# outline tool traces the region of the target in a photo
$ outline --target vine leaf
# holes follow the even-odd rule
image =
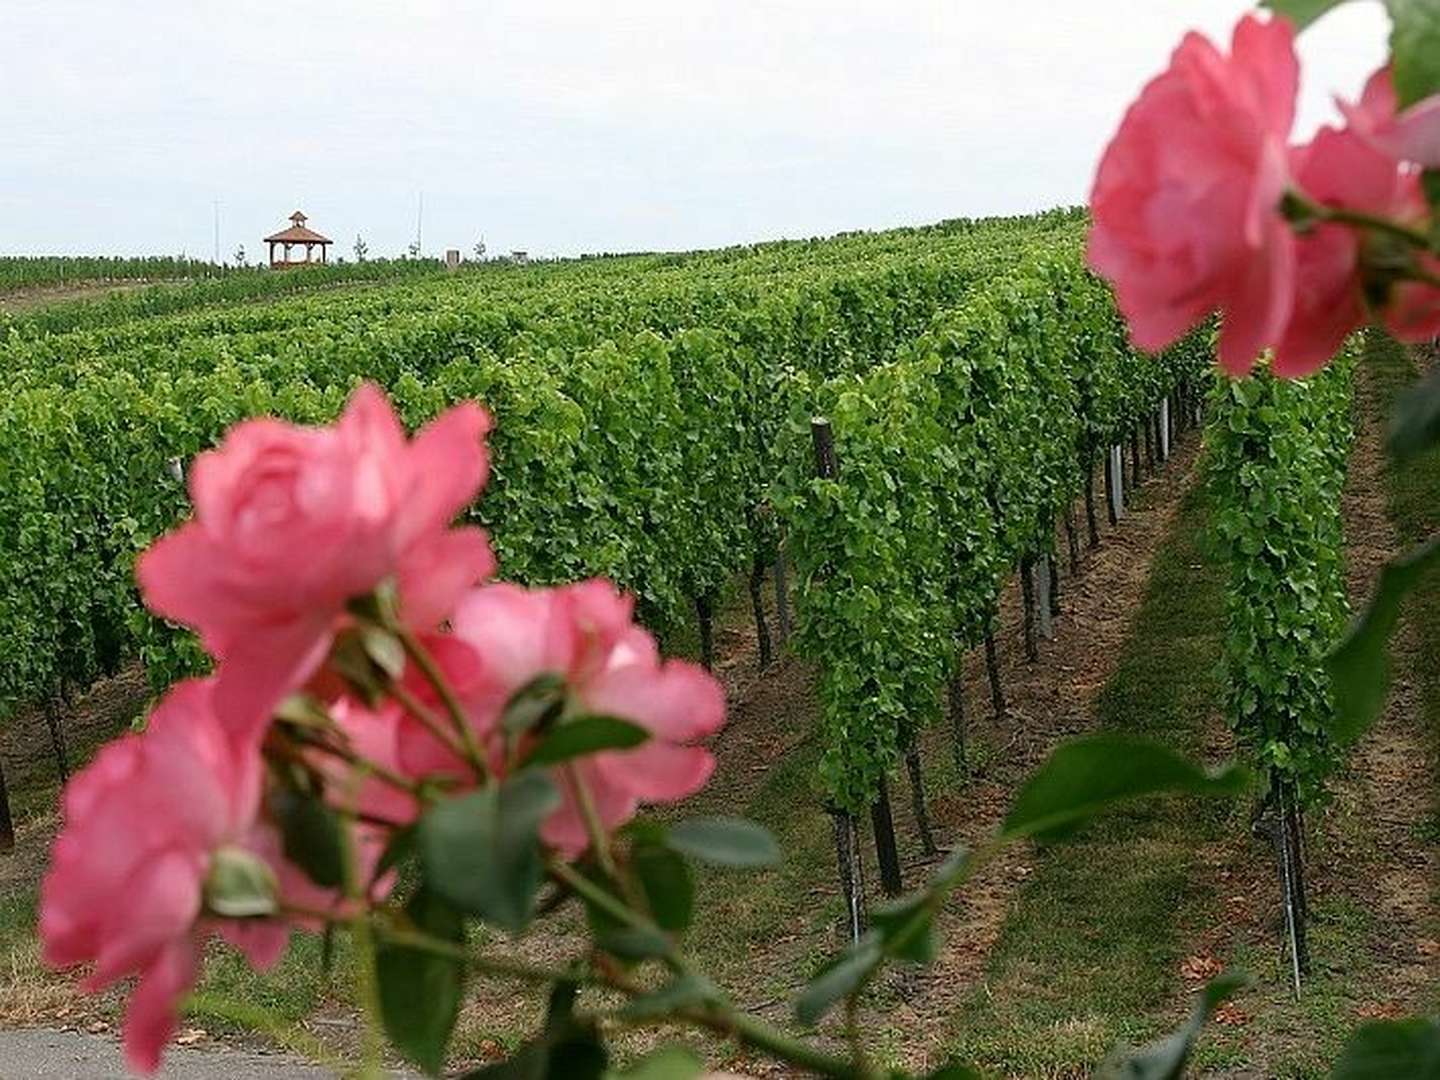
[[[1372,1022],[1361,1026],[1350,1039],[1330,1075],[1332,1080],[1387,1080],[1394,1077],[1409,1077],[1426,1080],[1440,1077],[1440,1025],[1428,1019],[1411,1018],[1402,1020]]]
[[[1440,439],[1440,372],[1434,372],[1406,390],[1399,396],[1392,413],[1386,447],[1394,457],[1403,461],[1426,449]]]
[[[1103,1065],[1097,1074],[1097,1080],[1180,1080],[1194,1043],[1216,1008],[1249,982],[1248,977],[1237,973],[1225,973],[1210,981],[1201,993],[1189,1019],[1179,1030],[1139,1050],[1114,1056]],[[1412,1075],[1404,1072],[1388,1075]]]
[[[1440,12],[1432,0],[1385,0],[1392,22],[1391,45],[1393,78],[1400,108],[1408,107],[1440,90]]]
[[[1387,564],[1381,573],[1375,596],[1328,659],[1327,664],[1333,681],[1336,713],[1333,731],[1340,741],[1352,741],[1365,731],[1383,704],[1390,682],[1390,674],[1387,645],[1399,618],[1404,598],[1440,557],[1440,535]]]
[[[1245,789],[1249,775],[1237,765],[1212,774],[1158,743],[1129,736],[1101,735],[1071,741],[1059,747],[1021,789],[1005,822],[1002,835],[1009,840],[1029,836],[1041,839],[1058,839],[1073,832],[1086,819],[1118,802],[1158,793],[1189,793],[1205,795],[1236,795]]]
[[[781,859],[779,847],[769,832],[757,824],[739,818],[713,817],[686,820],[671,826],[666,835],[666,843],[672,850],[716,865],[739,868],[756,868],[776,865]]]
[[[1347,0],[1264,0],[1264,6],[1290,19],[1298,30],[1302,30],[1328,12]]]
[[[421,819],[418,835],[426,883],[461,911],[478,916],[508,931],[519,932],[528,924],[542,876],[539,836],[540,823],[561,802],[557,788],[542,772],[522,771],[503,782],[438,804]]]
[[[464,964],[458,957],[440,955],[432,951],[382,942],[375,953],[382,1021],[391,1040],[404,1055],[432,1075],[438,1075],[444,1064],[444,1052],[457,1017],[464,986]],[[464,925],[459,914],[434,893],[422,888],[406,906],[406,914],[423,933],[457,945],[464,944]]]

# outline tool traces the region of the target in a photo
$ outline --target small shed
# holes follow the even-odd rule
[[[333,241],[306,227],[307,216],[297,209],[290,217],[291,227],[265,238],[264,242],[268,245],[271,268],[279,269],[316,264],[325,264],[327,260],[327,248]],[[292,250],[298,247],[304,247],[304,259],[292,259]],[[314,248],[319,248],[318,259],[311,254]],[[281,251],[281,257],[276,257],[277,246]]]

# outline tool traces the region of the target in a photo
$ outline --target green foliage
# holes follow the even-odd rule
[[[1004,824],[1004,833],[1012,837],[1031,836],[1042,839],[1056,839],[1067,835],[1099,811],[1115,803],[1160,792],[1182,792],[1204,795],[1238,795],[1248,783],[1243,770],[1232,768],[1216,774],[1206,772],[1172,750],[1151,741],[1123,735],[1097,735],[1068,742],[1056,750],[1042,768],[1036,771],[1017,795]]]
[[[1345,0],[1264,0],[1264,5],[1279,14],[1288,17],[1299,29],[1303,29],[1332,9],[1347,1]]]
[[[1262,369],[1246,380],[1218,380],[1212,396],[1212,418],[1207,436],[1210,477],[1215,503],[1213,530],[1230,560],[1225,653],[1229,715],[1233,725],[1265,773],[1297,783],[1303,798],[1315,798],[1346,742],[1335,723],[1332,685],[1324,660],[1344,629],[1347,612],[1343,575],[1343,538],[1340,501],[1352,435],[1351,396],[1353,357],[1348,353],[1308,380],[1278,379]]]
[[[1440,90],[1440,8],[1431,0],[1385,0],[1392,22],[1390,42],[1393,78],[1400,108],[1405,108],[1416,103]]]
[[[1360,1027],[1347,1044],[1344,1052],[1330,1074],[1332,1080],[1384,1080],[1401,1076],[1424,1080],[1440,1077],[1440,1026],[1430,1019],[1412,1019],[1370,1022]]]
[[[375,956],[381,1015],[388,1037],[401,1052],[432,1075],[439,1075],[444,1067],[445,1050],[459,1012],[465,981],[464,963],[457,956],[381,941]],[[411,899],[404,912],[413,926],[433,939],[461,949],[466,941],[461,916],[435,894],[421,888]]]
[[[819,662],[823,733],[821,783],[830,802],[853,813],[866,808],[901,752],[940,712],[940,691],[963,649],[981,639],[993,623],[1001,587],[1018,561],[1053,551],[1054,521],[1079,490],[1097,448],[1113,442],[1157,408],[1161,399],[1209,363],[1200,334],[1158,359],[1141,356],[1129,347],[1108,290],[1082,269],[1077,249],[1058,244],[1053,251],[1033,255],[935,316],[924,333],[887,363],[827,377],[800,371],[788,383],[789,419],[781,438],[781,475],[771,496],[783,521],[798,580],[798,650]],[[839,464],[836,477],[819,477],[811,443],[815,417],[828,423]]]
[[[426,884],[461,912],[479,917],[500,928],[517,933],[530,923],[543,872],[538,832],[544,818],[559,805],[560,793],[544,773],[525,771],[465,795],[454,797],[431,808],[421,820],[418,836]]]

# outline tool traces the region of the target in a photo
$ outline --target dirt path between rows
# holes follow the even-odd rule
[[[1061,740],[1092,729],[1095,697],[1114,672],[1144,596],[1151,563],[1195,475],[1200,438],[1191,432],[1161,470],[1147,479],[1118,527],[1103,527],[1100,547],[1083,551],[1079,577],[1072,577],[1062,556],[1062,594],[1055,639],[1041,642],[1039,663],[1024,661],[1022,610],[1017,582],[1008,587],[1001,611],[1000,658],[1008,715],[999,719],[992,713],[983,650],[976,649],[966,660],[968,734],[974,772],[964,785],[955,785],[948,728],[931,729],[921,742],[928,773],[940,772],[949,782],[930,791],[930,808],[941,850],[972,844],[996,829],[1022,780]],[[943,945],[937,961],[926,970],[894,969],[876,988],[867,1021],[903,1064],[916,1068],[937,1066],[955,1005],[977,982],[1018,890],[1032,872],[1032,850],[1018,845],[999,858],[949,903],[938,925]],[[717,741],[718,771],[695,809],[740,809],[774,769],[808,744],[817,707],[809,667],[791,656],[773,673],[754,679],[754,629],[746,622],[727,628],[721,672],[731,689],[730,722]],[[771,992],[772,980],[751,979],[751,987],[731,987],[739,1003],[780,1024],[787,1022],[790,998],[803,980],[807,957],[832,952],[840,945],[833,928],[795,928],[749,961],[755,971],[791,973],[793,982],[780,993]],[[897,777],[890,788],[908,886],[920,884],[929,867],[919,847],[907,786]],[[839,907],[833,871],[809,885],[815,903]],[[731,1065],[760,1076],[788,1076],[788,1070],[741,1058]],[[867,875],[877,904],[873,850],[866,840]]]
[[[1072,577],[1062,552],[1061,605],[1052,642],[1041,640],[1039,663],[1025,662],[1019,586],[1011,582],[1001,607],[1000,668],[1009,710],[1003,718],[992,714],[982,649],[966,659],[971,774],[963,784],[956,783],[948,729],[936,728],[923,739],[932,816],[941,849],[971,844],[997,827],[1022,779],[1063,739],[1092,729],[1095,697],[1113,674],[1145,593],[1150,565],[1196,472],[1200,436],[1191,431],[1158,473],[1150,473],[1120,525],[1109,528],[1101,508],[1102,543],[1083,552],[1079,577]],[[717,674],[726,685],[731,719],[715,744],[718,768],[708,789],[684,807],[684,813],[743,812],[762,787],[794,772],[796,757],[810,751],[817,705],[810,666],[789,654],[763,675],[757,671],[757,635],[744,607],[737,607],[717,633]],[[915,1067],[937,1064],[955,1003],[982,978],[985,962],[1019,888],[1032,872],[1032,853],[1018,846],[997,860],[949,904],[939,923],[943,950],[930,969],[893,971],[877,988],[867,1021],[895,1050],[896,1061]],[[720,979],[739,1004],[783,1025],[788,1022],[789,1001],[819,957],[831,953],[840,945],[835,926],[815,919],[805,925],[785,926],[765,942],[737,943],[736,969]],[[495,1033],[498,1045],[525,1029],[538,1015],[538,1004],[505,984],[476,983],[461,1019],[462,1029]],[[919,884],[930,867],[919,847],[905,781],[896,778],[891,791],[908,886]],[[579,934],[560,928],[525,940],[524,951],[539,960],[569,954],[583,942]],[[54,820],[37,820],[23,835],[25,878],[38,871]],[[801,883],[806,907],[839,909],[833,866],[823,877]],[[804,786],[792,795],[795,816],[811,815],[828,831],[805,774]],[[68,989],[46,986],[38,999],[85,1013]],[[740,1058],[730,1064],[759,1076],[789,1076],[789,1072]],[[874,883],[873,848],[865,841],[873,904],[881,901]],[[26,1022],[45,1023],[45,1005]]]

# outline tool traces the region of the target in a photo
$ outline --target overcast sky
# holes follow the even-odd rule
[[[374,254],[399,254],[414,237],[420,192],[424,192],[424,249],[470,248],[482,234],[492,253],[521,247],[537,254],[688,248],[1041,208],[1084,200],[1099,153],[1127,103],[1190,27],[1226,37],[1244,2],[1216,0],[470,0],[0,0],[0,252],[212,253],[214,203],[219,202],[222,257],[242,243],[252,258],[296,206],[346,254],[360,232]],[[1354,93],[1383,56],[1384,19],[1378,2],[1344,6],[1304,36],[1303,129],[1330,117],[1330,92]]]

